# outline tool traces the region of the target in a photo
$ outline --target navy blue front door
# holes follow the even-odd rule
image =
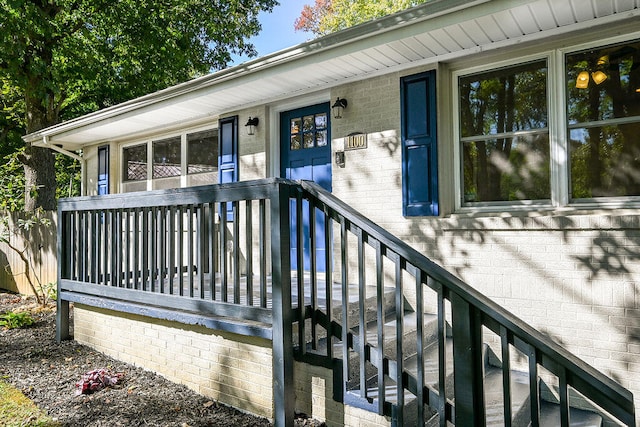
[[[281,173],[283,177],[294,180],[310,180],[316,182],[326,190],[331,191],[331,181],[330,108],[329,102],[281,113]],[[295,204],[292,203],[291,259],[293,268],[297,268],[297,251],[300,246],[304,252],[304,264],[303,269],[308,270],[310,265],[311,256],[310,237],[310,225],[308,204],[304,202],[302,223],[304,230],[303,242],[299,243],[295,229],[298,219],[295,214]],[[317,210],[315,225],[315,246],[317,271],[325,271],[326,250],[324,240],[324,218],[322,213]]]

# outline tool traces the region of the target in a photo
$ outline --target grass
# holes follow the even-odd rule
[[[57,427],[61,425],[52,419],[39,409],[35,404],[16,388],[0,380],[0,425],[8,427],[20,427],[24,426],[37,427]]]

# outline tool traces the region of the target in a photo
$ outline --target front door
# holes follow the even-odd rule
[[[330,119],[330,103],[324,103],[281,113],[281,176],[294,180],[310,180],[315,182],[330,192],[332,179],[331,172]],[[310,266],[311,255],[310,240],[310,225],[308,203],[303,204],[303,215],[301,219],[304,231],[303,242],[299,243],[296,231],[297,219],[295,213],[295,205],[292,204],[291,260],[293,269],[297,268],[297,251],[300,246],[304,252],[304,270],[308,270]],[[324,240],[324,218],[322,212],[316,212],[315,233],[316,263],[317,271],[324,271],[326,251]]]

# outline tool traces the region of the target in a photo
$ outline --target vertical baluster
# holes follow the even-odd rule
[[[178,279],[178,285],[179,289],[178,293],[180,296],[184,296],[184,277],[183,273],[184,259],[184,220],[185,210],[184,206],[177,206],[177,216],[178,220],[177,235],[178,240],[177,245],[178,255],[176,268],[176,272]]]
[[[105,283],[110,286],[114,286],[114,280],[115,238],[114,234],[115,222],[114,215],[115,217],[115,210],[109,209],[107,215],[105,234],[106,245],[105,256]]]
[[[349,380],[350,372],[349,361],[350,357],[349,350],[349,294],[348,267],[348,240],[346,219],[340,216],[340,241],[341,263],[341,280],[342,314],[342,350],[343,372],[343,394],[346,393],[346,386]]]
[[[176,243],[175,214],[176,216],[175,206],[169,206],[167,210],[167,258],[168,256],[167,265],[168,281],[169,293],[173,295],[175,292],[175,279],[179,267],[176,264]]]
[[[151,252],[149,249],[150,244],[149,240],[152,235],[149,222],[150,220],[151,210],[148,208],[141,208],[142,218],[142,224],[143,242],[141,254],[140,253],[141,258],[142,280],[143,278],[141,289],[146,291],[148,288],[148,283],[150,279],[150,273],[149,253]]]
[[[366,320],[365,316],[366,308],[366,301],[365,260],[364,233],[360,228],[356,228],[356,232],[358,239],[358,253],[357,257],[358,267],[358,281],[359,295],[358,299],[359,315],[359,338],[360,370],[359,374],[360,382],[360,392],[362,398],[367,398],[366,371],[366,346],[367,342],[366,331]]]
[[[309,268],[310,280],[309,286],[310,290],[311,318],[312,346],[313,351],[318,349],[318,324],[317,315],[318,303],[317,280],[317,259],[316,226],[316,208],[310,199],[307,203],[309,218],[309,232],[310,264]]]
[[[505,427],[511,427],[512,423],[512,411],[511,407],[512,403],[511,396],[511,380],[510,357],[510,335],[508,330],[501,324],[500,329],[501,347],[502,367],[503,393],[503,400],[504,414],[503,418]]]
[[[124,217],[125,225],[125,267],[124,265],[125,273],[125,278],[124,278],[127,288],[131,288],[131,224],[131,210],[127,209],[125,212],[125,219]]]
[[[246,264],[246,305],[253,306],[253,241],[252,205],[252,201],[247,199],[245,207],[245,229],[246,236],[245,240]]]
[[[299,349],[303,356],[306,352],[306,331],[305,300],[304,273],[304,238],[303,215],[303,200],[301,196],[301,191],[296,191],[295,208],[295,220],[296,250],[297,286],[298,306],[299,310],[298,329]]]
[[[106,210],[102,212],[104,216],[103,219],[102,242],[102,250],[103,272],[103,284],[108,286],[109,278],[109,270],[110,272],[109,264],[110,258],[109,254],[110,244],[110,221],[111,211]]]
[[[80,218],[79,225],[79,254],[80,258],[79,267],[79,280],[85,282],[87,281],[88,265],[88,233],[87,235],[88,211],[79,211]]]
[[[385,394],[385,389],[384,350],[384,326],[385,322],[384,303],[384,283],[383,262],[382,249],[379,241],[371,239],[369,239],[369,243],[375,250],[376,274],[376,308],[377,330],[377,352],[378,356],[376,361],[378,390],[378,414],[382,415],[384,412],[384,404],[386,399]],[[361,336],[366,334],[365,331]]]
[[[200,293],[200,299],[205,299],[205,276],[206,254],[206,245],[207,241],[206,238],[205,205],[200,203],[197,207],[198,226],[197,231],[198,239],[198,262],[197,270]]]
[[[188,263],[187,267],[188,275],[188,281],[189,291],[188,296],[193,299],[194,295],[194,205],[190,204],[187,209],[187,221],[188,219],[187,226],[188,230],[187,237],[188,242],[187,251]]]
[[[228,251],[227,232],[227,217],[228,215],[227,202],[222,202],[220,209],[220,235],[221,249],[220,253],[221,267],[221,294],[223,303],[228,301],[228,274],[227,255]]]
[[[262,198],[259,202],[259,211],[260,257],[260,267],[259,265],[260,273],[260,307],[265,308],[267,307],[267,251],[266,218],[266,201]]]
[[[240,293],[241,289],[240,280],[240,230],[239,201],[234,201],[232,204],[234,225],[233,238],[233,290],[234,304],[240,304]]]
[[[569,427],[570,423],[569,399],[567,379],[567,375],[566,371],[564,367],[560,366],[560,371],[558,376],[559,380],[559,389],[560,411],[561,427]]]
[[[216,259],[217,250],[216,252],[217,243],[215,217],[215,203],[210,202],[208,206],[208,213],[207,217],[208,223],[208,242],[209,246],[208,255],[209,273],[209,277],[211,296],[211,300],[216,300]]]
[[[123,268],[123,264],[125,253],[125,244],[123,218],[124,209],[118,209],[117,212],[117,249],[117,267],[116,265],[117,282],[119,287],[126,287],[126,283],[124,280]]]
[[[160,293],[164,294],[166,292],[165,288],[165,284],[167,257],[167,241],[166,219],[167,211],[166,207],[163,206],[158,209],[158,227],[159,231],[158,234],[159,240],[158,244],[159,248],[158,252],[159,254],[159,281]]]
[[[332,276],[333,278],[332,247],[332,220],[329,214],[328,206],[324,205],[324,236],[325,258],[325,292],[327,321],[327,357],[333,357],[333,313],[332,300],[333,296],[332,289],[333,283]]]
[[[99,284],[100,282],[100,243],[101,237],[100,230],[100,226],[102,215],[99,211],[93,211],[93,278],[92,283]]]
[[[539,386],[539,382],[537,360],[537,353],[535,348],[533,345],[529,345],[529,351],[528,355],[529,359],[529,376],[530,394],[531,416],[531,427],[539,427],[540,423],[540,407]]]
[[[395,272],[395,301],[396,333],[396,351],[397,367],[396,372],[397,408],[397,417],[398,425],[404,425],[403,417],[404,415],[404,388],[405,388],[403,371],[404,367],[403,337],[404,333],[404,305],[403,282],[402,278],[403,272],[403,262],[400,257],[394,254]]]
[[[417,361],[417,370],[416,375],[417,391],[416,395],[418,404],[418,425],[424,425],[425,421],[425,413],[424,409],[425,399],[424,393],[425,385],[424,358],[424,290],[422,282],[422,271],[411,265],[407,265],[407,270],[415,278],[416,304],[416,339]]]
[[[150,291],[155,293],[156,289],[156,282],[158,275],[157,271],[158,245],[158,227],[157,222],[158,209],[154,207],[150,209],[150,249],[148,258],[150,275]]]
[[[430,287],[437,290],[437,332],[438,354],[438,395],[439,399],[437,408],[439,415],[439,425],[443,427],[447,426],[447,418],[446,409],[447,405],[446,386],[447,371],[446,348],[446,315],[444,294],[442,285],[436,282],[428,275],[427,280]]]
[[[141,243],[140,240],[141,236],[140,215],[140,211],[138,208],[134,208],[133,213],[133,256],[132,260],[133,286],[134,289],[140,289],[140,274],[141,270],[140,255],[140,247]]]
[[[67,234],[69,251],[67,253],[67,259],[69,268],[68,273],[69,273],[67,278],[72,280],[76,280],[77,260],[77,240],[78,242],[76,231],[77,226],[76,222],[76,218],[77,212],[68,212],[66,215],[68,222]]]

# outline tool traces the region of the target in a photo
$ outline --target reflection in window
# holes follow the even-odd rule
[[[213,172],[217,170],[218,153],[217,132],[214,130],[207,130],[209,131],[200,132],[187,135],[187,173],[191,174]]]
[[[566,55],[567,114],[570,157],[570,190],[572,199],[585,199],[597,197],[636,196],[640,194],[640,41],[620,45],[609,46]]]
[[[181,175],[181,136],[153,142],[153,178],[161,178]]]
[[[326,146],[328,143],[328,133],[327,129],[328,123],[328,119],[325,113],[312,115],[290,119],[290,149],[295,150]]]
[[[479,74],[461,77],[459,81],[461,150],[463,175],[462,185],[463,203],[505,202],[509,201],[550,199],[550,151],[549,147],[547,97],[547,69],[546,60],[529,63]]]
[[[123,181],[132,181],[147,180],[147,147],[146,143],[141,145],[131,146],[123,148],[123,162],[124,168]]]

